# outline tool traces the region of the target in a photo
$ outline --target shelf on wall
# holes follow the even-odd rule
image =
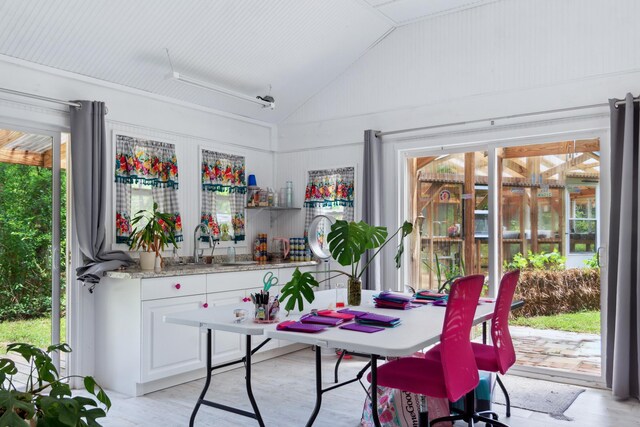
[[[303,208],[299,207],[288,207],[266,206],[246,206],[245,208],[246,210],[265,211],[270,211],[270,227],[274,227],[273,226],[278,215],[277,214],[275,219],[273,213],[281,213],[287,211],[299,211]]]

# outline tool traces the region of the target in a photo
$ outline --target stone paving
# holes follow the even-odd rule
[[[510,329],[517,355],[517,365],[548,368],[595,376],[601,376],[601,339],[600,335],[549,330],[542,330],[525,327],[510,326]]]

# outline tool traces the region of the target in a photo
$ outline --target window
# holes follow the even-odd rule
[[[245,157],[211,151],[202,149],[201,213],[201,223],[206,225],[214,240],[221,241],[232,241],[236,242],[245,240],[245,229],[244,208],[246,204],[245,199],[247,188],[245,180]],[[202,236],[201,240],[206,241],[209,236]]]
[[[172,214],[176,225],[175,236],[178,242],[183,240],[182,231],[182,224],[179,210],[177,194],[178,186],[178,168],[174,145],[167,143],[133,137],[114,133],[116,149],[115,162],[115,184],[116,210],[115,239],[116,243],[127,244],[132,231],[131,222],[132,217],[140,210],[152,210],[154,202],[158,204],[159,211]]]
[[[330,215],[339,220],[354,221],[354,168],[352,167],[334,169],[309,171],[307,185],[305,191],[305,199],[304,206],[306,211],[305,224],[305,231],[308,229],[311,222],[316,215]],[[316,238],[321,242],[326,242],[325,236],[329,231],[324,223],[318,229]]]
[[[596,190],[595,186],[576,185],[567,187],[570,203],[569,222],[569,247],[570,253],[594,253],[596,249],[597,235],[596,194]]]

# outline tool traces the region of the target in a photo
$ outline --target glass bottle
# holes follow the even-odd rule
[[[293,207],[293,185],[292,181],[287,181],[286,184],[286,207]]]

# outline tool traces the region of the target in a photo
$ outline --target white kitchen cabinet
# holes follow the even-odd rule
[[[196,328],[187,328],[183,326],[164,322],[163,317],[169,314],[198,309],[205,310],[202,306],[204,300],[203,295],[188,296],[160,299],[142,302],[142,382],[155,380],[205,367],[205,346],[206,336]]]
[[[97,380],[104,388],[132,396],[136,396],[204,377],[206,370],[206,333],[194,327],[165,323],[162,318],[168,314],[192,310],[202,310],[218,305],[237,304],[252,291],[259,291],[263,286],[263,276],[271,270],[280,282],[269,291],[274,295],[280,292],[282,284],[291,279],[294,267],[265,266],[257,270],[226,272],[211,272],[170,276],[148,277],[149,273],[131,273],[113,272],[113,278],[107,273],[95,291],[95,364],[94,373]],[[214,331],[212,335],[212,362],[214,366],[243,357],[245,353],[246,337],[228,332]],[[299,344],[286,349],[278,347],[290,345],[287,341],[275,341],[266,345],[256,356],[262,360],[302,348]],[[264,338],[254,337],[252,345],[257,346]],[[316,266],[304,266],[303,270],[313,270]],[[248,313],[251,320],[254,313]]]

